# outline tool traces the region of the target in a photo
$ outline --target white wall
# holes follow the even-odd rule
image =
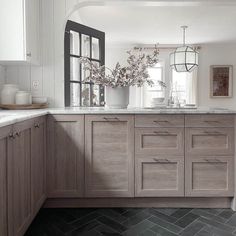
[[[64,29],[68,14],[74,6],[80,0],[41,0],[41,5],[42,13],[41,17],[42,35],[42,44],[41,48],[42,60],[42,66],[38,67],[24,66],[8,66],[6,70],[6,82],[12,83],[13,82],[19,83],[22,89],[32,90],[33,94],[39,94],[49,97],[50,106],[55,107],[60,107],[64,106]],[[204,45],[200,51],[199,81],[198,94],[200,106],[218,106],[232,108],[236,107],[236,83],[234,83],[234,97],[230,99],[213,99],[209,98],[209,65],[226,64],[234,65],[234,70],[236,70],[236,42],[235,44],[213,45]],[[114,65],[114,61],[111,59],[113,55],[120,55],[120,62],[124,61],[123,55],[126,54],[119,49],[115,49],[112,53],[111,48],[107,48],[106,62],[108,66]],[[32,85],[34,80],[38,80],[41,86],[35,92]]]

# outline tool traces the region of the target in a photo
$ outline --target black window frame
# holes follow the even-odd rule
[[[64,98],[65,106],[70,108],[71,104],[71,91],[70,87],[71,83],[76,83],[80,84],[80,106],[82,106],[82,84],[86,84],[90,85],[90,104],[91,108],[93,106],[91,93],[92,95],[92,86],[95,85],[91,82],[85,82],[85,83],[81,81],[81,64],[80,67],[80,80],[78,81],[71,80],[70,76],[71,76],[70,70],[71,68],[70,64],[71,62],[71,57],[76,58],[80,58],[81,56],[81,35],[86,35],[90,37],[90,53],[89,60],[100,63],[100,65],[105,65],[105,33],[103,32],[87,26],[68,20],[66,25],[64,39],[64,66],[65,70],[64,74],[65,78],[64,89],[65,89]],[[73,31],[79,33],[80,41],[80,55],[77,55],[71,54],[70,46],[70,31]],[[92,58],[92,38],[96,38],[99,39],[99,59],[96,59]],[[97,106],[104,106],[104,100],[105,94],[104,87],[100,85],[99,91],[100,91],[99,98],[100,104]]]

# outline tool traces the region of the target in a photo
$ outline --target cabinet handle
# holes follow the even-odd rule
[[[167,159],[161,159],[153,158],[153,160],[159,163],[161,162],[164,163],[169,163],[171,162]]]
[[[154,131],[155,134],[165,135],[170,133],[167,131]]]
[[[40,128],[40,124],[38,123],[33,126],[36,128]]]
[[[216,131],[205,131],[203,132],[210,135],[214,135],[219,134],[217,135],[222,134],[220,132]]]
[[[221,123],[218,121],[214,121],[206,120],[203,122],[210,123]]]
[[[17,132],[14,134],[18,137],[22,136],[21,135],[21,132]]]
[[[159,120],[161,121],[155,120],[152,122],[157,123],[169,123],[169,121],[165,120]]]
[[[15,133],[10,133],[9,136],[10,139],[14,139],[15,137]]]
[[[30,52],[26,54],[27,57],[31,57],[32,56],[31,52]]]
[[[222,161],[218,159],[205,159],[206,162],[212,163],[217,162],[218,163],[222,163]]]
[[[115,117],[114,118],[112,117],[103,117],[103,119],[109,122],[110,121],[119,121],[119,118]]]

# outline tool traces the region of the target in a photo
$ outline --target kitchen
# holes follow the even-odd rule
[[[236,6],[234,1],[128,1],[121,1],[33,0],[9,1],[2,3],[0,27],[4,33],[0,37],[0,83],[1,93],[0,132],[0,236],[37,235],[225,235],[233,235],[236,229],[235,218],[235,118],[236,108],[234,75],[236,58],[235,20]],[[122,86],[112,87],[101,67],[103,63],[116,74],[126,73],[126,77],[119,77],[119,83],[129,83],[128,93]],[[186,47],[191,56],[185,50],[180,63],[170,60],[170,54]],[[141,65],[142,73],[131,77],[140,55],[144,55]],[[79,60],[82,56],[98,64],[90,71],[81,70],[82,66],[90,68],[89,62]],[[113,69],[118,61],[122,70]],[[145,84],[150,78],[153,82],[152,87]],[[95,70],[102,72],[100,78]],[[145,78],[147,70],[150,77]],[[95,84],[100,79],[103,83]]]

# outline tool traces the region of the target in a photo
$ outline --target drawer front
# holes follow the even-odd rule
[[[136,177],[135,196],[138,197],[158,197],[162,196],[166,197],[175,196],[184,196],[184,157],[178,158],[169,158],[158,156],[155,158],[139,158],[136,162],[136,168],[135,173]]]
[[[186,154],[189,155],[210,155],[208,156],[217,155],[233,155],[234,153],[234,129],[230,128],[188,128],[186,129],[185,140]]]
[[[136,128],[135,131],[135,153],[139,155],[139,154],[144,155],[154,155],[158,154],[169,155],[184,155],[184,128],[154,128],[156,129],[150,128]]]
[[[185,123],[186,127],[234,127],[234,116],[232,115],[186,115],[185,118]]]
[[[225,196],[234,196],[234,164],[233,157],[224,157],[210,158],[206,157],[196,158],[188,158],[187,156],[185,164],[185,195],[188,196],[209,197],[212,196],[218,197]]]
[[[184,127],[184,115],[136,115],[135,118],[135,127]]]

